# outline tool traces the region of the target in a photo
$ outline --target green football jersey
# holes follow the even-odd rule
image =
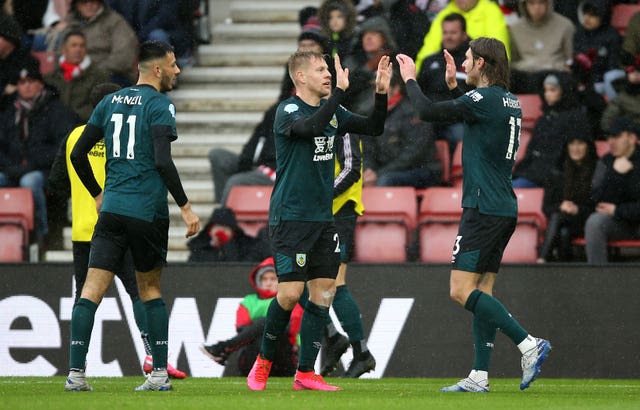
[[[277,225],[281,220],[321,222],[333,220],[332,206],[335,159],[334,154],[334,142],[341,125],[346,123],[352,114],[340,105],[329,123],[319,134],[311,138],[303,138],[292,133],[291,127],[299,118],[308,118],[320,108],[308,105],[298,97],[294,96],[280,103],[277,109],[274,124],[274,131],[276,150],[276,180],[270,202],[269,225]],[[322,100],[321,105],[327,101]]]
[[[478,208],[481,213],[498,216],[517,217],[517,201],[512,186],[512,170],[519,146],[519,142],[522,116],[519,101],[515,95],[498,86],[491,86],[470,91],[455,100],[455,104],[463,104],[473,112],[476,121],[465,121],[462,158],[463,172],[463,190],[462,207]]]
[[[177,135],[175,123],[175,107],[169,98],[149,85],[135,85],[106,96],[96,107],[90,119],[89,123],[103,130],[107,156],[106,163],[106,177],[103,200],[101,211],[109,212],[149,221],[168,217],[167,189],[156,167],[151,129],[155,126],[170,126],[175,141]]]

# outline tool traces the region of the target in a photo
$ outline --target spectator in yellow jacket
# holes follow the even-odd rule
[[[416,57],[416,68],[419,73],[420,69],[423,60],[430,55],[441,50],[442,44],[442,22],[445,17],[452,13],[459,13],[465,18],[467,26],[467,33],[471,39],[482,37],[492,37],[498,39],[505,45],[508,57],[510,57],[509,38],[508,30],[504,16],[500,8],[495,1],[487,0],[453,0],[445,8],[440,11],[433,21],[427,35],[425,36],[423,45]]]

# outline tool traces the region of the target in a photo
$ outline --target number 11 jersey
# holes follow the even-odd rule
[[[95,108],[88,122],[103,130],[106,153],[106,177],[103,201],[101,211],[128,216],[148,221],[168,218],[167,188],[156,168],[153,142],[154,128],[165,129],[159,135],[170,135],[173,142],[177,137],[175,121],[176,110],[170,99],[149,85],[135,85],[106,96]]]

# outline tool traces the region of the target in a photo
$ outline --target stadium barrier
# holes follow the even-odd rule
[[[546,337],[553,343],[553,351],[543,370],[543,376],[560,378],[635,378],[640,357],[640,328],[638,324],[640,278],[638,265],[620,264],[598,267],[579,264],[549,264],[545,265],[507,265],[500,271],[495,294],[533,335]],[[473,356],[470,314],[454,304],[448,297],[448,266],[419,264],[354,264],[349,267],[349,285],[361,308],[368,345],[379,363],[375,371],[362,377],[461,377],[467,374]],[[2,264],[0,268],[3,285],[0,289],[0,375],[44,376],[63,375],[67,373],[69,332],[72,304],[72,266],[68,264]],[[234,335],[235,310],[241,297],[252,291],[247,278],[251,264],[174,264],[166,268],[162,281],[170,319],[169,360],[194,377],[220,377],[226,369],[206,358],[197,347],[202,343],[212,343]],[[87,374],[91,376],[138,375],[144,353],[127,294],[119,283],[110,290],[98,310],[88,357]],[[496,340],[491,372],[493,377],[521,377],[518,349],[502,334]],[[343,366],[349,365],[349,354],[343,358]]]

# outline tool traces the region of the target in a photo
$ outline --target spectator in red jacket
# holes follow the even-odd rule
[[[275,269],[273,256],[264,260],[251,271],[249,279],[256,292],[245,296],[238,307],[236,314],[236,325],[237,335],[230,339],[211,345],[201,345],[201,351],[220,365],[225,365],[232,353],[237,352],[238,367],[243,376],[247,376],[260,349],[266,314],[270,303],[277,293],[278,281]],[[297,338],[303,309],[298,303],[293,311],[288,328],[288,338],[282,338],[271,372],[272,376],[292,376],[297,366],[297,354],[298,347]]]

